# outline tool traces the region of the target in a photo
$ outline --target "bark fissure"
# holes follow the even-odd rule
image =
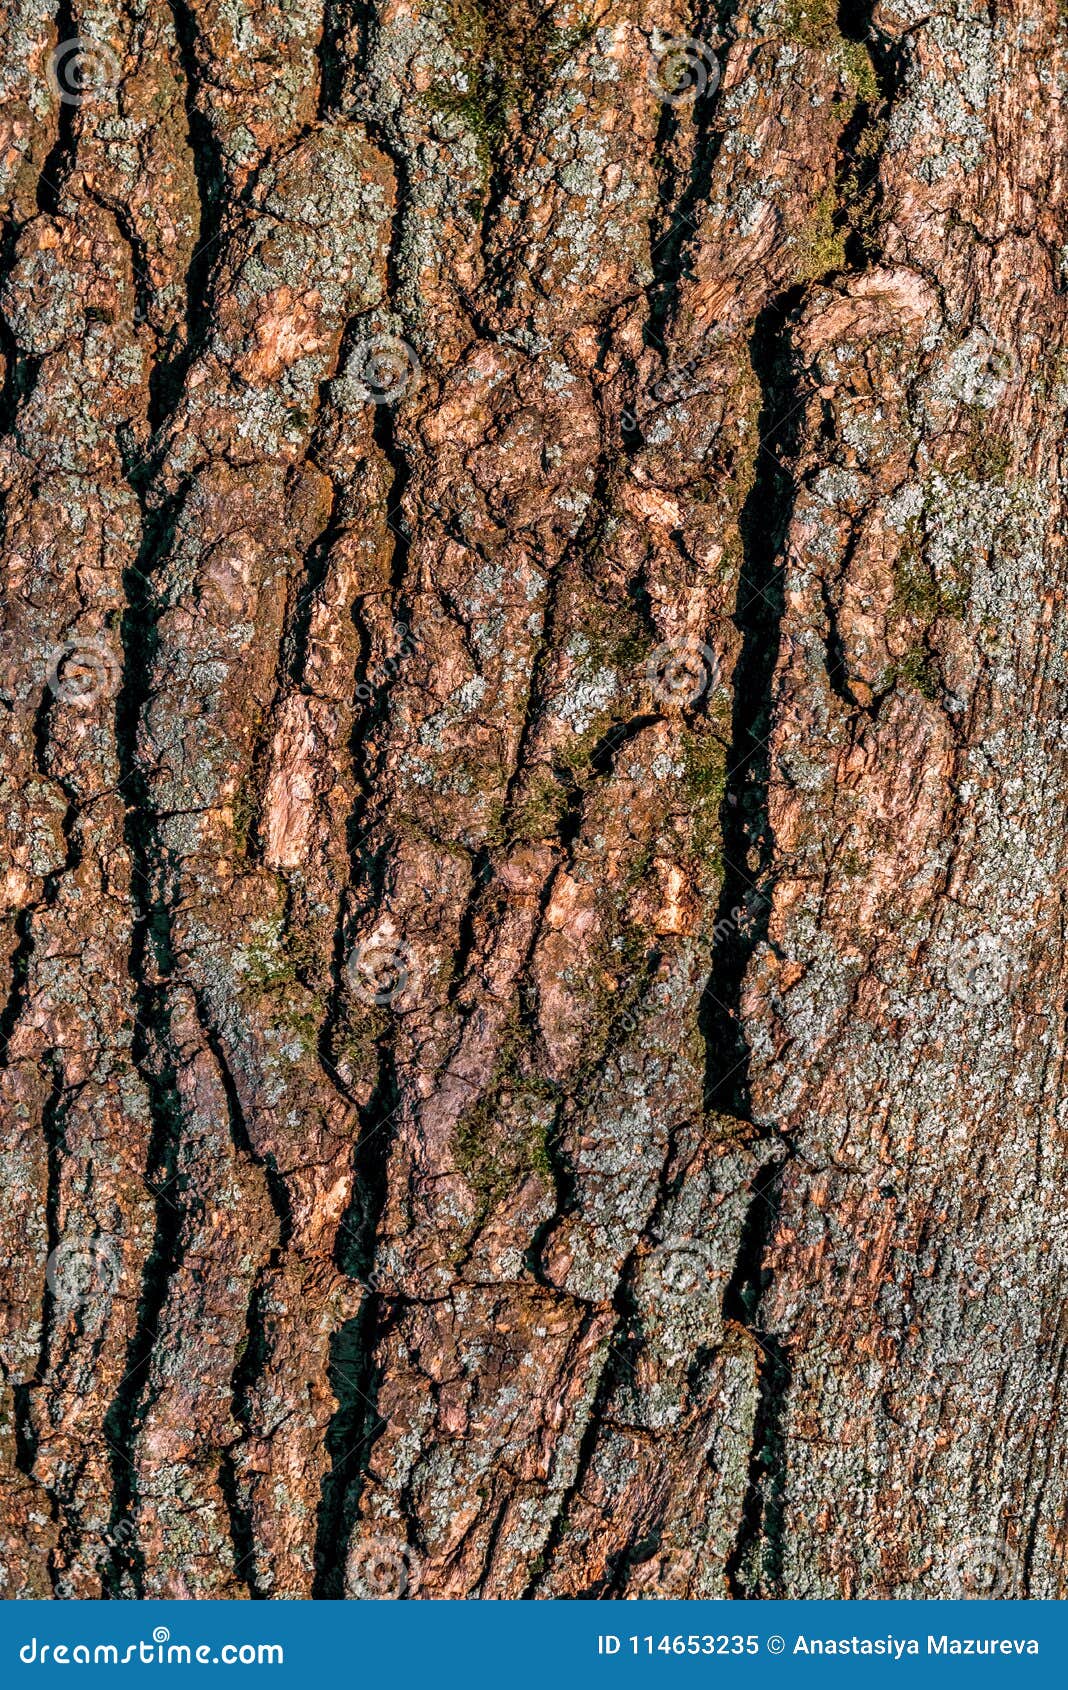
[[[739,521],[744,550],[734,621],[743,638],[735,673],[732,735],[721,820],[725,868],[716,925],[723,937],[714,951],[712,972],[703,1002],[703,1025],[707,1054],[705,1094],[708,1105],[746,1121],[749,1117],[747,1074],[748,1048],[742,1023],[741,995],[750,960],[766,936],[774,849],[767,811],[774,676],[780,653],[780,627],[783,610],[782,549],[794,500],[793,462],[796,454],[799,410],[791,365],[792,320],[800,298],[793,292],[768,304],[756,325],[750,356],[763,393],[754,481]]]
[[[760,1313],[761,1299],[769,1281],[764,1258],[779,1218],[778,1194],[785,1164],[781,1159],[756,1175],[734,1274],[724,1296],[724,1317],[745,1326],[759,1347],[758,1391],[747,1477],[737,1535],[724,1569],[729,1592],[738,1599],[777,1598],[785,1594],[783,1587],[784,1536],[788,1457],[784,1418],[785,1402],[790,1383],[789,1351],[784,1336],[764,1330]]]
[[[76,147],[76,102],[72,100],[61,100],[58,108],[56,138],[44,162],[38,179],[36,196],[38,210],[46,215],[56,215],[59,209],[65,180],[72,166]],[[59,0],[55,19],[56,41],[61,44],[71,42],[77,35],[73,0]]]
[[[715,56],[713,76],[706,65],[703,70],[710,82],[683,110],[688,133],[687,158],[676,161],[670,156],[682,147],[683,129],[679,106],[665,101],[656,140],[656,154],[661,160],[657,218],[651,228],[653,271],[649,292],[649,314],[645,332],[648,340],[661,352],[667,350],[667,336],[681,286],[688,269],[687,252],[693,243],[701,210],[707,203],[724,130],[716,123],[716,97],[727,62],[727,47],[720,44],[724,20],[712,18],[711,12],[729,13],[735,8],[728,2],[709,11],[699,7],[693,22],[693,34],[701,51],[712,48],[709,35],[721,51]]]
[[[110,1527],[112,1534],[112,1590],[118,1594],[128,1574],[140,1593],[144,1559],[137,1541],[117,1532],[136,1516],[136,1470],[129,1453],[147,1407],[146,1391],[161,1314],[182,1253],[183,1197],[178,1162],[183,1126],[182,1107],[175,1076],[167,985],[175,966],[165,881],[166,864],[156,836],[153,805],[138,749],[138,725],[149,698],[157,609],[154,577],[180,520],[185,494],[184,488],[154,511],[147,503],[144,474],[131,469],[131,483],[140,494],[143,529],[141,549],[125,580],[126,602],[121,631],[124,660],[122,683],[116,706],[116,742],[121,780],[127,791],[126,841],[131,857],[132,944],[128,962],[134,1008],[131,1057],[146,1087],[152,1113],[151,1137],[145,1156],[146,1179],[155,1196],[155,1233],[143,1273],[134,1332],[128,1345],[124,1375],[103,1425],[114,1454]]]
[[[199,67],[197,15],[187,0],[168,0],[186,93],[185,98],[188,138],[199,199],[197,240],[185,278],[185,339],[171,355],[158,358],[149,383],[148,421],[152,431],[159,431],[177,408],[189,370],[212,329],[211,278],[219,256],[218,247],[227,225],[227,179],[222,152],[210,122],[197,103],[204,81]]]
[[[339,1228],[335,1259],[340,1270],[364,1286],[365,1292],[358,1314],[339,1329],[331,1342],[330,1379],[338,1404],[325,1438],[331,1465],[323,1480],[318,1508],[315,1542],[316,1595],[335,1599],[345,1594],[343,1547],[349,1540],[374,1442],[384,1425],[376,1403],[377,1372],[374,1348],[389,1318],[389,1299],[378,1290],[373,1276],[378,1229],[386,1198],[386,1182],[392,1134],[386,1131],[397,1115],[398,1099],[395,1061],[391,1051],[381,1050],[377,1086],[363,1115],[355,1154],[352,1203]]]

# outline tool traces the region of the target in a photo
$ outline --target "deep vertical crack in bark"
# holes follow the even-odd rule
[[[36,199],[38,211],[53,216],[58,210],[63,190],[64,180],[70,169],[76,147],[75,127],[76,101],[67,99],[59,103],[55,141],[45,160],[37,182]],[[72,42],[76,37],[74,0],[59,0],[55,18],[56,41],[61,44]]]
[[[187,374],[211,327],[210,278],[220,256],[219,245],[225,225],[227,184],[220,147],[209,120],[197,103],[203,84],[198,58],[198,32],[196,8],[187,0],[168,0],[185,88],[185,108],[188,127],[187,140],[196,181],[198,200],[197,240],[184,278],[185,300],[185,332],[181,344],[171,353],[156,360],[149,382],[150,402],[147,421],[154,432],[160,431],[179,405]]]
[[[784,1402],[790,1383],[788,1349],[785,1337],[764,1330],[760,1310],[761,1297],[767,1283],[765,1253],[779,1215],[777,1196],[782,1167],[777,1165],[756,1175],[734,1274],[724,1294],[724,1315],[750,1331],[759,1349],[758,1391],[746,1485],[736,1539],[725,1565],[725,1578],[731,1595],[740,1599],[779,1598],[787,1594],[783,1587],[783,1536],[788,1454],[784,1432]]]
[[[797,289],[769,303],[756,323],[750,354],[762,395],[754,479],[739,521],[744,550],[734,620],[743,640],[734,672],[733,728],[721,817],[724,868],[711,975],[701,1002],[706,1050],[705,1099],[707,1106],[744,1121],[750,1119],[749,1044],[744,1022],[742,994],[751,958],[766,940],[774,869],[774,843],[766,806],[783,599],[783,547],[793,507],[799,411],[790,330],[801,297]],[[748,1475],[737,1540],[725,1567],[729,1587],[735,1595],[774,1595],[781,1570],[778,1549],[785,1456],[780,1425],[780,1398],[789,1381],[782,1338],[762,1330],[760,1300],[765,1281],[764,1254],[775,1228],[777,1209],[769,1197],[779,1176],[761,1169],[754,1179],[735,1269],[724,1295],[723,1315],[751,1332],[759,1347],[759,1389]],[[748,1564],[755,1543],[763,1545],[756,1573]]]
[[[705,1095],[708,1106],[748,1120],[747,1044],[742,1018],[742,990],[751,957],[766,937],[775,847],[768,818],[767,798],[774,702],[773,682],[780,655],[780,630],[783,608],[783,546],[793,506],[799,410],[791,347],[791,323],[801,298],[797,289],[772,300],[758,319],[749,353],[761,392],[754,480],[738,522],[744,551],[733,620],[743,640],[734,672],[732,735],[721,816],[724,870],[716,928],[722,936],[714,950],[712,973],[703,1000],[703,1026],[707,1056]]]
[[[340,1270],[365,1286],[366,1293],[358,1314],[337,1331],[331,1344],[331,1382],[338,1404],[326,1437],[331,1466],[324,1477],[318,1511],[315,1547],[316,1595],[337,1599],[346,1595],[344,1549],[350,1536],[374,1440],[383,1423],[376,1406],[374,1348],[389,1313],[389,1300],[380,1295],[373,1276],[378,1228],[385,1202],[386,1174],[392,1135],[388,1130],[397,1112],[396,1070],[391,1050],[381,1051],[377,1085],[361,1118],[354,1162],[353,1201],[339,1228],[335,1259]]]
[[[139,1292],[136,1326],[128,1346],[124,1374],[106,1415],[105,1432],[113,1452],[113,1493],[110,1516],[113,1592],[121,1592],[126,1573],[142,1595],[143,1555],[135,1537],[118,1536],[118,1527],[135,1518],[137,1497],[133,1442],[143,1413],[150,1363],[169,1282],[179,1261],[183,1195],[177,1164],[183,1115],[175,1081],[167,987],[175,965],[163,853],[156,835],[154,806],[138,753],[138,729],[149,698],[156,641],[156,577],[181,515],[185,489],[154,509],[148,500],[148,466],[128,459],[124,467],[140,502],[142,544],[124,579],[126,600],[121,627],[123,674],[115,709],[116,745],[121,781],[126,793],[126,841],[131,857],[132,943],[128,962],[134,1005],[131,1056],[144,1082],[152,1111],[152,1129],[146,1157],[146,1179],[155,1195],[155,1232]]]

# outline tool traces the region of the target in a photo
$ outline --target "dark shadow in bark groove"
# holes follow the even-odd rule
[[[760,1328],[760,1301],[771,1277],[763,1266],[767,1244],[775,1232],[780,1208],[782,1163],[761,1170],[754,1182],[734,1273],[724,1295],[723,1316],[745,1327],[761,1348],[758,1393],[746,1489],[736,1541],[725,1567],[728,1588],[735,1598],[777,1598],[787,1594],[783,1588],[784,1536],[787,1453],[782,1417],[791,1373],[783,1339]]]
[[[169,0],[180,61],[186,82],[186,111],[200,206],[197,243],[186,275],[186,343],[170,360],[159,358],[150,377],[149,427],[154,431],[163,425],[178,404],[187,372],[213,326],[208,287],[218,248],[227,186],[222,153],[206,116],[198,109],[195,98],[199,80],[197,50],[198,27],[195,12],[186,0]]]
[[[151,323],[152,315],[153,292],[148,248],[127,208],[121,201],[87,188],[87,197],[110,216],[129,251],[134,295],[134,324]],[[178,332],[173,326],[166,338],[166,346],[172,344]]]
[[[400,1100],[393,1052],[382,1050],[377,1087],[363,1114],[355,1157],[353,1192],[350,1208],[340,1224],[334,1260],[340,1271],[367,1287],[358,1315],[343,1324],[331,1339],[329,1378],[338,1403],[325,1440],[332,1467],[323,1480],[316,1532],[314,1598],[345,1598],[345,1552],[355,1519],[372,1446],[386,1424],[377,1411],[376,1345],[388,1320],[388,1301],[374,1290],[373,1275],[377,1230],[386,1201],[388,1162],[394,1134],[387,1129],[395,1117]]]
[[[343,109],[349,81],[355,68],[366,64],[371,28],[376,20],[377,8],[372,0],[325,0],[323,28],[318,51],[320,69],[319,118],[325,122]],[[353,58],[346,51],[349,34],[358,31],[358,50]]]
[[[522,1593],[524,1599],[536,1597],[543,1574],[548,1568],[566,1533],[570,1508],[582,1490],[608,1422],[611,1403],[626,1374],[637,1380],[637,1362],[645,1340],[641,1309],[635,1293],[635,1280],[641,1266],[642,1242],[659,1235],[664,1206],[677,1189],[677,1182],[667,1182],[662,1174],[660,1191],[638,1241],[623,1265],[612,1302],[617,1317],[580,1445],[573,1479],[560,1501],[535,1572]],[[606,1557],[604,1574],[577,1595],[583,1599],[623,1598],[630,1569],[653,1554],[659,1540],[660,1524],[645,1520],[641,1536]],[[669,1131],[663,1166],[668,1170],[675,1161],[679,1123]],[[657,970],[653,964],[646,985],[651,984]]]
[[[19,413],[33,392],[43,360],[43,355],[32,355],[22,350],[4,316],[0,314],[0,436],[7,446],[25,457],[29,456],[20,444]],[[13,223],[6,226],[0,239],[0,286],[5,285],[17,261],[17,242],[19,231]],[[0,522],[5,540],[7,531],[6,512],[9,489],[5,486],[0,492]],[[0,695],[5,683],[0,673]]]
[[[721,45],[712,68],[705,64],[708,83],[690,104],[677,107],[665,100],[655,142],[655,157],[664,159],[679,136],[683,113],[695,130],[688,180],[681,185],[669,159],[659,171],[658,204],[663,232],[652,231],[652,256],[653,276],[648,295],[650,303],[645,339],[662,348],[681,282],[689,275],[685,251],[697,229],[697,218],[708,197],[724,131],[713,119],[727,49]],[[735,6],[720,4],[698,9],[693,22],[693,35],[703,48],[705,33],[721,40],[725,22],[723,14],[735,11]]]
[[[303,582],[296,594],[290,625],[283,639],[284,673],[291,688],[303,690],[309,653],[312,622],[317,598],[327,577],[332,550],[345,529],[345,514],[338,488],[333,486],[331,508],[326,525],[308,546],[303,559]],[[282,689],[276,688],[275,708]]]
[[[447,1003],[455,1005],[466,980],[467,972],[479,942],[479,929],[478,918],[481,896],[492,881],[493,854],[490,846],[484,844],[474,853],[471,863],[471,887],[459,922],[452,964],[452,975],[448,985]]]
[[[37,1485],[57,1532],[59,1544],[66,1550],[76,1543],[80,1522],[72,1518],[68,1505],[71,1482],[42,1485],[34,1474],[40,1442],[32,1413],[33,1394],[48,1378],[56,1304],[56,1296],[46,1273],[42,1299],[38,1358],[33,1381],[16,1384],[12,1379],[12,1416],[15,1446],[14,1468]],[[46,1148],[45,1245],[49,1262],[60,1241],[59,1208],[61,1181],[61,1158],[65,1151],[65,1110],[63,1076],[56,1050],[45,1052],[41,1064],[51,1072],[51,1091],[43,1106],[41,1126]],[[55,1551],[49,1553],[48,1570],[53,1599],[59,1596]],[[80,1316],[75,1323],[78,1338],[83,1333]]]
[[[19,1383],[12,1382],[12,1416],[15,1444],[14,1470],[28,1477],[32,1477],[38,1444],[38,1440],[30,1415],[31,1385],[25,1382]]]
[[[356,1514],[371,1445],[385,1423],[367,1403],[374,1400],[378,1381],[371,1361],[379,1334],[379,1314],[374,1297],[369,1296],[354,1319],[346,1322],[330,1338],[329,1379],[338,1403],[325,1440],[332,1467],[323,1480],[316,1535],[314,1599],[343,1599],[345,1595],[345,1554]]]
[[[230,1136],[235,1148],[263,1173],[269,1198],[278,1224],[278,1241],[271,1251],[265,1269],[261,1269],[247,1307],[245,1349],[231,1376],[231,1413],[246,1437],[250,1435],[249,1396],[252,1386],[265,1368],[269,1352],[264,1319],[264,1304],[271,1273],[276,1269],[290,1242],[293,1228],[289,1193],[272,1152],[260,1157],[253,1145],[234,1077],[221,1041],[211,1022],[209,1009],[201,993],[194,993],[198,1024],[205,1043],[213,1057],[226,1100]],[[219,1466],[219,1486],[227,1508],[234,1554],[234,1569],[252,1599],[265,1599],[267,1594],[255,1580],[255,1542],[252,1513],[242,1495],[233,1446],[224,1452]]]
[[[564,1138],[564,1130],[567,1099],[561,1096],[556,1102],[551,1123],[546,1129],[544,1145],[554,1189],[555,1203],[553,1213],[536,1228],[524,1257],[524,1265],[538,1284],[552,1291],[557,1289],[545,1270],[543,1256],[550,1238],[562,1220],[578,1206],[578,1184],[573,1165]],[[521,1022],[532,1045],[537,1035],[534,1005],[522,999]]]
[[[377,763],[386,753],[386,734],[377,735],[388,721],[391,695],[402,666],[392,654],[376,667],[372,660],[372,641],[361,618],[358,600],[350,611],[361,647],[354,696],[359,706],[360,691],[374,685],[374,698],[356,708],[347,746],[356,792],[346,823],[346,849],[349,865],[348,883],[341,896],[331,967],[333,987],[327,1013],[319,1034],[319,1056],[333,1083],[339,1084],[337,1040],[345,1018],[345,967],[351,952],[350,929],[354,897],[360,894],[365,902],[377,901],[383,890],[389,848],[380,841],[370,850],[365,843],[373,827],[367,826],[376,784]],[[395,518],[387,521],[394,540],[390,565],[390,591],[394,630],[403,629],[406,642],[411,628],[404,597],[411,543],[401,505],[411,474],[405,450],[398,443],[391,407],[378,405],[373,430],[375,442],[394,471],[387,496],[387,508]],[[346,329],[338,369],[345,367],[348,346],[360,329],[360,319],[353,319]],[[322,537],[322,554],[316,566],[325,577],[331,541],[329,532]]]
[[[34,945],[32,927],[35,906],[27,906],[18,913],[13,925],[16,945],[9,963],[11,982],[8,998],[0,1014],[0,1069],[9,1066],[7,1053],[9,1044],[17,1026],[25,1003],[29,974],[29,965]]]
[[[332,1082],[348,1097],[347,1089],[338,1072],[335,1048],[345,1009],[345,968],[350,952],[349,929],[358,888],[377,898],[383,886],[386,849],[382,844],[372,851],[365,848],[376,775],[375,761],[384,755],[384,742],[376,746],[376,733],[387,722],[392,691],[401,667],[392,654],[382,662],[382,676],[376,680],[371,637],[362,619],[358,598],[350,610],[360,649],[353,695],[359,704],[361,690],[374,685],[374,697],[355,711],[347,747],[356,792],[346,823],[346,850],[349,867],[348,882],[340,898],[331,968],[332,992],[318,1039],[319,1059]],[[398,434],[392,401],[375,404],[371,436],[393,473],[386,495],[386,522],[394,538],[390,566],[390,598],[394,629],[403,625],[407,641],[409,621],[404,598],[412,542],[402,505],[411,477],[410,457]],[[385,299],[395,298],[400,288],[399,266],[404,237],[404,209],[409,199],[408,161],[401,147],[394,145],[383,125],[366,116],[363,121],[369,139],[389,160],[394,174],[396,197],[386,258]],[[307,555],[305,588],[310,630],[311,598],[328,571],[332,545],[343,524],[336,486],[329,524]],[[345,55],[337,43],[344,29],[339,19],[336,35],[321,51],[321,103],[343,99]],[[335,374],[342,374],[367,331],[368,317],[359,312],[346,321],[338,351]],[[360,25],[362,49],[367,50],[373,20],[372,10],[357,3],[352,10]],[[330,384],[324,381],[319,392],[324,416]],[[308,629],[302,633],[298,622],[298,638],[305,642],[298,661],[305,662]]]
[[[757,877],[766,882],[772,871],[774,842],[768,823],[769,752],[765,742],[772,725],[772,691],[783,605],[783,585],[779,558],[795,495],[789,466],[796,450],[801,411],[790,372],[790,322],[801,295],[798,290],[770,304],[757,321],[751,357],[763,394],[757,474],[740,523],[745,553],[736,620],[745,640],[735,679],[735,765],[729,778],[722,820],[726,869],[720,913],[727,939],[715,956],[706,1027],[708,1046],[707,1093],[720,1109],[746,1117],[750,1112],[748,1052],[741,1023],[741,992],[754,949],[767,938],[768,903],[757,922],[734,923],[730,912],[743,902],[749,855],[755,852]],[[784,1338],[761,1327],[761,1304],[771,1277],[765,1267],[767,1248],[776,1231],[780,1210],[784,1161],[763,1167],[754,1180],[735,1269],[724,1296],[723,1315],[745,1327],[760,1347],[759,1384],[746,1491],[736,1540],[725,1569],[730,1592],[737,1597],[783,1597],[787,1452],[783,1417],[791,1376]],[[874,114],[870,105],[860,100],[842,138],[839,183],[844,199],[870,225],[848,231],[847,260],[856,269],[865,263],[877,192],[880,134],[867,150],[861,143]],[[842,3],[838,20],[844,36],[868,46],[881,95],[888,102],[896,89],[897,66],[886,47],[873,35],[871,4]],[[833,687],[855,706],[844,679],[844,663],[831,603],[824,589],[829,626],[828,665]]]
[[[735,671],[732,747],[721,819],[725,871],[714,938],[712,970],[700,1017],[706,1044],[705,1106],[744,1120],[750,1119],[749,1050],[742,1023],[742,992],[754,951],[767,939],[774,844],[768,816],[773,690],[784,604],[782,550],[794,502],[794,482],[790,466],[796,454],[801,415],[792,365],[792,327],[802,292],[795,288],[771,302],[756,320],[750,358],[763,395],[754,481],[739,520],[744,552],[734,621],[744,641]],[[724,1296],[723,1313],[748,1330],[763,1353],[747,1487],[737,1539],[725,1572],[734,1595],[777,1594],[782,1564],[782,1500],[786,1473],[781,1411],[789,1374],[780,1340],[760,1328],[760,1303],[767,1279],[762,1262],[776,1226],[779,1168],[762,1168],[754,1181],[734,1272]]]
[[[360,1114],[350,1209],[339,1225],[334,1262],[341,1272],[363,1283],[367,1292],[356,1317],[344,1323],[330,1340],[329,1379],[338,1403],[325,1439],[331,1466],[322,1483],[316,1529],[313,1596],[324,1598],[345,1597],[345,1551],[356,1515],[371,1446],[385,1425],[377,1411],[376,1345],[389,1312],[371,1284],[378,1224],[386,1202],[388,1163],[399,1099],[395,1054],[384,1040],[378,1047],[379,1068],[375,1090]],[[385,754],[382,746],[375,747],[375,732],[386,723],[399,665],[392,661],[372,700],[356,713],[349,739],[349,756],[357,790],[345,828],[350,880],[340,903],[332,962],[333,992],[319,1038],[319,1054],[332,1078],[337,1074],[334,1045],[343,1022],[352,898],[360,893],[377,901],[383,889],[387,848],[365,848],[375,783],[375,760]],[[412,475],[408,454],[399,436],[391,403],[376,405],[372,430],[374,441],[393,472],[385,501],[393,543],[390,565],[390,599],[394,624],[411,621],[404,604],[411,542],[402,504]],[[397,296],[405,209],[409,196],[407,158],[378,122],[367,120],[368,137],[390,159],[396,183],[396,200],[386,264],[386,298]],[[342,100],[346,68],[332,28],[331,41],[322,56],[321,108]],[[336,369],[344,372],[353,349],[366,332],[367,318],[360,313],[345,324]],[[361,647],[357,688],[372,683],[372,645],[356,605],[352,612]],[[368,47],[371,13],[355,6],[364,51]],[[332,536],[329,526],[316,557],[325,575]]]
[[[834,217],[834,227],[842,233],[847,266],[861,271],[871,262],[877,245],[876,230],[881,194],[880,171],[886,131],[886,115],[904,76],[902,48],[873,27],[874,0],[842,0],[838,13],[838,26],[844,39],[865,47],[874,73],[877,99],[859,98],[839,142],[836,187],[838,204]]]
[[[375,732],[387,721],[391,690],[401,669],[396,660],[382,664],[383,677],[372,700],[356,711],[348,748],[358,790],[347,824],[346,841],[350,864],[350,890],[364,884],[374,885],[376,878],[369,855],[360,849],[366,834],[367,813],[374,788],[376,771],[365,756],[366,747],[375,743]],[[391,607],[395,626],[408,622],[404,597],[411,543],[402,504],[411,473],[404,447],[399,443],[391,405],[383,403],[376,406],[372,437],[393,471],[387,495],[388,524],[393,537],[390,576]],[[370,668],[371,646],[360,620],[358,602],[351,613],[361,642],[361,670],[354,692],[358,700],[360,687],[374,683],[374,671]],[[363,318],[353,318],[345,329],[337,369],[344,369],[351,349],[366,326]],[[316,564],[324,576],[329,560],[326,550]],[[342,943],[339,967],[348,951]],[[376,755],[384,755],[380,746]],[[344,918],[340,925],[343,937]]]
[[[2,363],[2,376],[0,380],[0,435],[20,452],[18,421],[20,410],[33,391],[43,359],[42,355],[32,355],[22,350],[5,318],[0,313],[0,359]],[[0,283],[6,283],[17,261],[17,245],[18,231],[13,224],[5,228],[0,246]],[[0,508],[6,503],[7,489],[0,496]]]
[[[137,727],[147,702],[157,640],[152,575],[172,543],[186,486],[156,512],[148,510],[143,473],[127,461],[126,476],[142,501],[143,538],[135,564],[125,572],[126,608],[122,622],[123,678],[116,709],[116,748],[122,782],[128,795],[126,842],[131,855],[132,939],[128,967],[133,989],[134,1009],[131,1055],[149,1095],[152,1125],[145,1172],[156,1194],[155,1234],[143,1275],[135,1329],[128,1346],[124,1376],[103,1424],[112,1450],[113,1493],[111,1521],[112,1567],[105,1575],[105,1595],[129,1594],[122,1586],[131,1577],[139,1595],[144,1564],[135,1539],[128,1541],[128,1529],[136,1508],[136,1471],[129,1451],[143,1418],[145,1382],[171,1275],[180,1261],[182,1212],[176,1185],[182,1114],[172,1057],[166,987],[173,965],[169,911],[160,877],[163,869],[148,786],[137,753]]]
[[[78,103],[76,98],[58,98],[57,129],[56,140],[45,160],[38,180],[36,196],[38,209],[44,215],[57,216],[65,178],[73,159],[76,145],[74,124]],[[68,52],[51,60],[52,73],[61,88],[67,89],[69,96],[77,93],[75,69],[78,55],[73,45],[78,37],[72,0],[60,0],[56,14],[57,46],[68,45]]]
[[[145,1384],[170,1279],[180,1260],[181,1209],[175,1185],[182,1117],[172,1065],[159,1061],[151,1034],[135,1028],[133,1056],[142,1078],[148,1086],[152,1105],[153,1127],[147,1161],[157,1200],[154,1242],[144,1270],[135,1329],[127,1350],[125,1375],[104,1420],[104,1433],[112,1449],[113,1498],[110,1525],[113,1565],[104,1573],[104,1595],[128,1595],[122,1587],[126,1577],[132,1577],[138,1596],[145,1566],[140,1550],[120,1528],[128,1527],[136,1510],[136,1472],[130,1451],[144,1416]],[[155,987],[137,987],[138,1022],[158,1026],[162,1011],[162,995]]]
[[[574,1477],[561,1500],[534,1572],[521,1595],[523,1600],[535,1598],[544,1573],[550,1569],[552,1560],[564,1537],[571,1505],[580,1494],[605,1428],[608,1408],[622,1376],[622,1370],[631,1366],[617,1341],[634,1327],[638,1311],[631,1284],[633,1265],[633,1254],[627,1263],[613,1302],[617,1320],[580,1444]],[[583,1598],[600,1598],[607,1595],[616,1557],[612,1557],[612,1570],[606,1569],[606,1576],[580,1593]],[[592,1314],[584,1321],[579,1341],[585,1337]]]
[[[33,390],[43,358],[23,355],[4,317],[0,314],[0,438],[14,451],[21,452],[18,429],[19,412]],[[0,1005],[0,1069],[8,1067],[8,1048],[25,1005],[31,955],[34,947],[33,920],[37,905],[32,903],[20,909],[11,923],[16,945],[8,960],[10,983],[6,998]],[[6,633],[0,624],[0,736],[14,732],[17,685],[15,674],[5,674]],[[9,224],[0,239],[0,283],[5,282],[15,265],[17,230]],[[6,544],[8,536],[7,510],[8,488],[0,489],[0,532]],[[69,803],[63,827],[69,859],[71,807]],[[38,711],[34,734],[38,734],[42,717]],[[39,765],[41,749],[38,737],[35,748]],[[46,881],[45,902],[48,897]]]
[[[59,1206],[61,1183],[61,1159],[65,1149],[64,1103],[63,1080],[57,1052],[49,1051],[42,1061],[51,1071],[51,1089],[42,1111],[42,1133],[45,1143],[47,1178],[45,1202],[45,1239],[47,1260],[50,1261],[60,1241]],[[32,1391],[47,1379],[56,1298],[46,1271],[42,1302],[40,1343],[35,1377],[31,1385],[20,1387],[24,1392],[24,1414],[16,1417],[17,1467],[32,1478],[39,1442],[30,1411]],[[59,1492],[52,1490],[51,1496],[55,1517],[59,1517]]]
[[[744,642],[734,673],[732,745],[720,818],[725,869],[717,917],[711,977],[702,1004],[701,1024],[706,1046],[705,1105],[744,1120],[749,1118],[748,1049],[741,1023],[741,995],[747,968],[757,947],[766,939],[770,905],[766,894],[775,846],[768,823],[769,736],[772,724],[772,691],[784,604],[781,552],[793,504],[794,482],[788,466],[796,451],[801,415],[791,377],[791,333],[801,290],[792,290],[771,302],[757,319],[750,354],[763,396],[754,482],[739,519],[743,555],[734,620]],[[744,912],[740,922],[732,912]]]

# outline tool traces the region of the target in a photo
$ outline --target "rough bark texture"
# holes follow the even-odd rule
[[[1066,534],[1068,18],[1058,0],[786,0],[687,7],[678,0],[59,0],[15,0],[0,26],[4,567],[0,590],[0,1458],[0,1592],[13,1596],[1062,1596],[1066,1591],[1065,1195]]]

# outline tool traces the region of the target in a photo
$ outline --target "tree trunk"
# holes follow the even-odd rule
[[[677,0],[330,0],[17,0],[0,29],[4,571],[0,593],[1,1592],[6,1596],[501,1597],[1065,1595],[1066,1571],[1065,1273],[1066,444],[1068,357],[1064,231],[1068,18],[1059,0],[785,0],[685,7]]]

